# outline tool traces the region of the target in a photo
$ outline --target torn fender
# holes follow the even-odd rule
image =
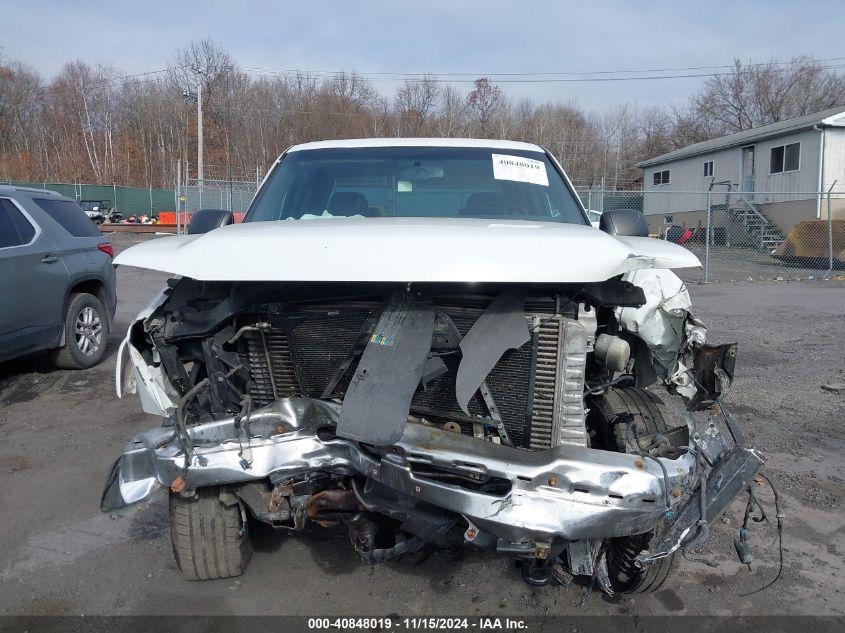
[[[174,411],[176,406],[175,396],[176,392],[160,366],[149,364],[131,341],[133,328],[142,327],[142,323],[160,306],[166,301],[169,295],[169,288],[164,288],[142,309],[130,325],[126,336],[119,346],[115,371],[116,393],[119,399],[128,394],[138,394],[144,412],[165,417]]]
[[[128,341],[124,341],[128,355],[134,370],[134,385],[144,411],[150,414],[162,416],[167,416],[175,411],[178,402],[168,394],[176,392],[160,367],[148,365],[141,354]]]
[[[615,315],[622,329],[636,336],[646,345],[651,353],[655,370],[660,379],[666,379],[674,370],[686,338],[685,325],[691,310],[691,299],[683,281],[670,270],[639,270],[623,275],[623,280],[628,281],[643,289],[646,303],[639,307],[626,307],[616,308]],[[699,321],[696,339],[700,344],[704,342],[706,329]]]

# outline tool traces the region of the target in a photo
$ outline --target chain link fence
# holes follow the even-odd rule
[[[192,213],[202,209],[221,209],[231,211],[235,214],[236,221],[241,221],[253,198],[261,181],[262,173],[258,167],[254,172],[247,173],[241,170],[233,171],[230,167],[206,166],[203,171],[203,178],[199,177],[195,165],[185,164],[180,171],[180,181],[177,195],[180,202],[179,215],[179,222],[186,226]]]
[[[254,181],[250,182],[203,179],[188,179],[185,184],[184,193],[185,201],[182,209],[189,213],[205,208],[211,208],[228,210],[237,213],[245,213],[257,189],[258,183]]]
[[[703,268],[676,271],[686,281],[737,281],[805,279],[845,275],[845,189],[816,192],[739,192],[725,189],[702,192],[655,190],[615,190],[575,187],[593,222],[598,222],[602,213],[614,209],[629,208],[641,211],[647,220],[651,236],[681,244],[699,257]],[[262,175],[260,168],[248,173],[217,166],[207,166],[200,180],[193,165],[180,165],[177,190],[66,183],[1,182],[7,184],[53,190],[74,199],[107,201],[125,216],[147,214],[154,217],[164,213],[171,225],[175,220],[169,216],[177,216],[182,227],[187,226],[191,213],[204,208],[230,209],[240,221],[257,191]]]
[[[746,192],[728,191],[692,192],[658,190],[654,191],[613,191],[580,189],[578,194],[594,221],[605,211],[622,208],[633,208],[645,213],[651,236],[681,244],[697,255],[702,263],[702,268],[676,271],[686,281],[736,281],[804,279],[826,277],[845,271],[845,191],[805,192]]]

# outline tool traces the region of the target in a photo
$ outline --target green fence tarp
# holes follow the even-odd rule
[[[176,206],[174,190],[152,188],[138,188],[118,186],[64,183],[0,181],[0,184],[50,190],[79,201],[88,200],[110,201],[111,208],[118,210],[126,217],[133,215],[149,215],[155,217],[162,211],[175,211]]]

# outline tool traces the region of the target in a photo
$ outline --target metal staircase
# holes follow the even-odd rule
[[[785,239],[784,234],[756,205],[744,198],[740,198],[727,209],[730,219],[742,226],[755,247],[762,251],[769,251],[780,245]]]

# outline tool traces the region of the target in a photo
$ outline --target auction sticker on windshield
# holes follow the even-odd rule
[[[510,155],[492,154],[494,179],[531,183],[545,186],[549,185],[545,164],[539,160]]]

